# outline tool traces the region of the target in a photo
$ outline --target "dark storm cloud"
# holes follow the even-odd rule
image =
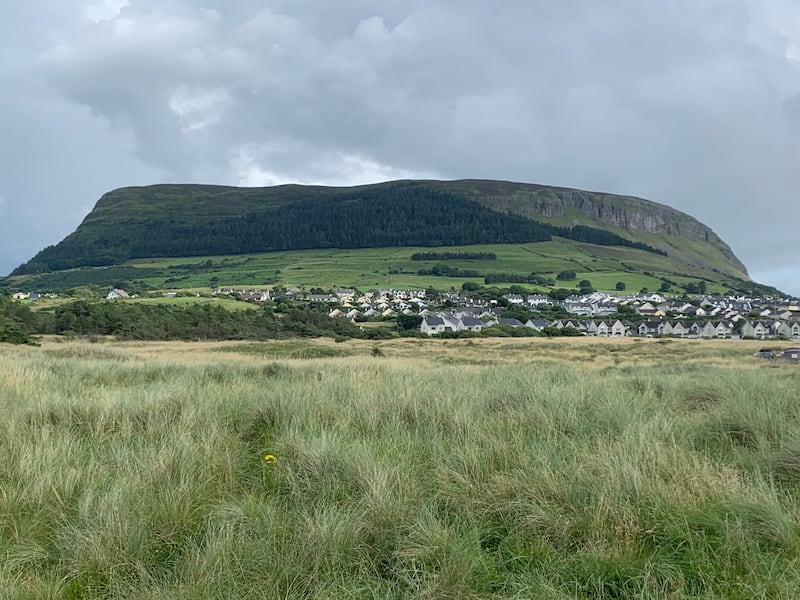
[[[339,2],[223,0],[110,0],[69,5],[38,0],[0,29],[9,41],[0,75],[17,93],[0,101],[1,113],[19,139],[0,179],[0,213],[6,238],[29,254],[67,233],[104,190],[123,185],[169,179],[257,185],[291,181],[343,184],[410,176],[481,177],[547,183],[639,195],[674,206],[703,220],[727,240],[756,277],[800,294],[800,269],[792,254],[800,208],[793,195],[798,186],[800,101],[798,9],[789,1],[764,4],[745,0],[641,2],[631,0],[551,2],[507,1],[498,6],[480,2],[345,0]]]

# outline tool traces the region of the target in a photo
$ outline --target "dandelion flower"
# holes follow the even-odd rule
[[[264,456],[264,460],[265,462],[270,464],[275,463],[277,459],[275,455],[271,454],[268,454]]]

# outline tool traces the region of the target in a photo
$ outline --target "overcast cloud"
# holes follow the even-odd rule
[[[799,295],[798,227],[800,214],[800,6],[795,0],[673,0],[664,3],[635,0],[507,0],[501,4],[472,0],[338,0],[334,3],[308,0],[26,0],[7,10],[0,24],[0,269],[3,274],[74,229],[103,192],[117,187],[170,181],[265,185],[287,182],[352,184],[407,177],[507,179],[637,195],[684,210],[714,228],[746,264],[754,278]]]

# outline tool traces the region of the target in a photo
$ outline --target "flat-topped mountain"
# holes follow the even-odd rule
[[[526,243],[562,238],[578,243],[629,248],[670,257],[676,262],[747,280],[747,271],[725,242],[703,223],[678,210],[639,198],[540,185],[482,180],[436,181],[407,180],[352,187],[286,185],[262,188],[241,188],[205,185],[160,185],[120,188],[104,195],[76,230],[57,245],[48,247],[14,271],[14,275],[49,272],[85,266],[107,266],[138,258],[222,255],[319,248],[433,247],[481,244]]]

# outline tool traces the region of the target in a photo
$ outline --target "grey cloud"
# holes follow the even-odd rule
[[[97,158],[95,183],[116,187],[141,177],[233,183],[275,183],[285,181],[350,183],[402,176],[481,177],[548,183],[639,195],[674,206],[702,219],[723,236],[757,276],[760,272],[800,294],[800,267],[790,259],[800,207],[791,195],[798,185],[798,51],[800,28],[791,29],[797,10],[789,0],[776,0],[767,8],[753,0],[719,0],[658,3],[632,1],[504,2],[501,9],[483,2],[348,0],[342,2],[223,0],[130,0],[115,19],[93,23],[84,17],[90,1],[61,16],[59,29],[43,9],[60,4],[39,0],[20,17],[19,26],[49,32],[20,43],[35,60],[14,71],[32,91],[43,91],[29,82],[46,82],[50,102],[65,112],[86,106],[93,129],[85,151]],[[89,188],[60,168],[65,199],[73,210],[91,203]],[[75,129],[62,123],[65,135],[43,133],[30,112],[22,111],[30,128],[68,154]],[[14,206],[14,190],[0,190]]]

